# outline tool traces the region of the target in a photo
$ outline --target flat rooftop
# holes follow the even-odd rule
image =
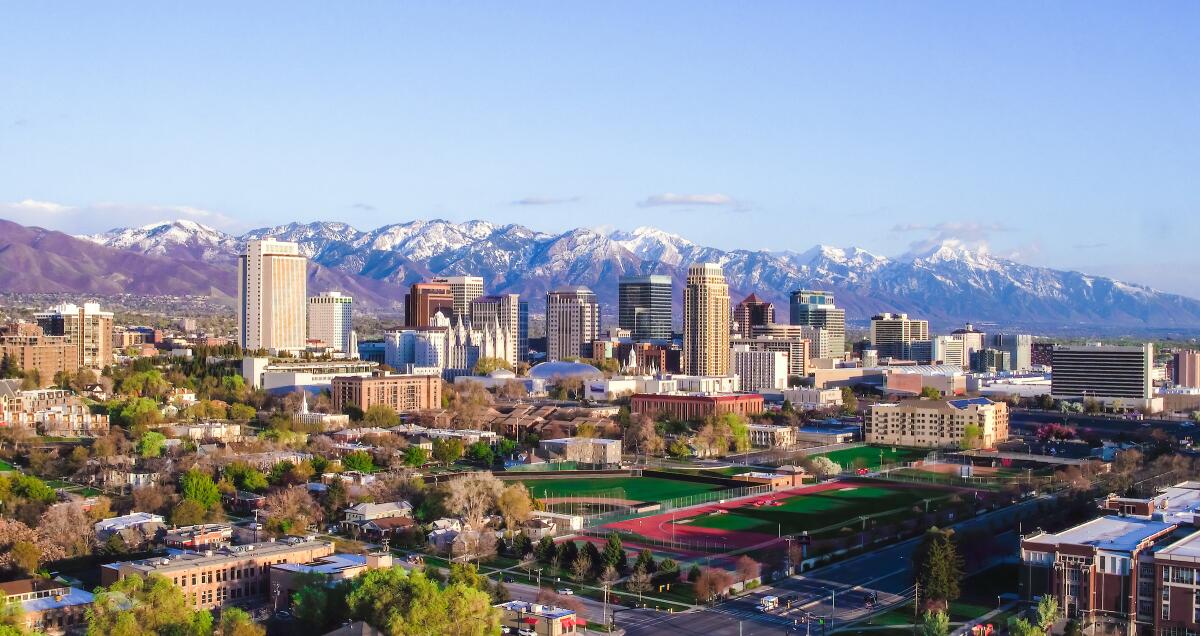
[[[189,568],[201,565],[208,566],[231,562],[239,562],[249,558],[258,558],[312,548],[322,545],[333,545],[323,541],[288,540],[273,542],[264,542],[234,546],[228,546],[203,552],[193,551],[168,550],[168,556],[106,564],[101,567],[117,569],[126,564],[145,575],[171,571],[178,568]]]
[[[298,573],[315,573],[331,575],[347,569],[365,566],[366,562],[366,556],[358,554],[335,554],[330,556],[321,558],[313,562],[301,564],[297,563],[275,564],[271,568]]]
[[[1148,538],[1164,531],[1174,528],[1177,524],[1128,517],[1104,516],[1058,533],[1043,533],[1027,539],[1028,542],[1092,546],[1099,549],[1114,551],[1132,552],[1142,542]]]

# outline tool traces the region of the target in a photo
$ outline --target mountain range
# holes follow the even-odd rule
[[[533,312],[540,311],[545,291],[569,284],[592,287],[602,303],[615,310],[618,277],[625,274],[667,273],[681,286],[691,262],[715,262],[723,265],[735,301],[752,292],[777,304],[777,316],[786,321],[788,292],[800,288],[832,289],[851,320],[864,319],[879,311],[907,312],[941,324],[987,321],[1015,325],[1097,325],[1137,327],[1200,327],[1200,301],[1105,277],[1026,265],[948,241],[920,253],[890,259],[859,248],[817,246],[802,252],[726,250],[698,245],[678,235],[645,226],[626,233],[579,228],[560,233],[544,233],[519,225],[472,221],[419,220],[362,231],[341,222],[290,223],[233,236],[187,219],[78,237],[0,220],[0,291],[74,291],[82,293],[131,292],[231,296],[235,293],[235,259],[248,240],[269,237],[297,242],[310,260],[310,292],[338,289],[354,295],[358,302],[374,310],[399,307],[407,285],[437,275],[472,274],[482,276],[490,293],[519,293],[530,300]]]

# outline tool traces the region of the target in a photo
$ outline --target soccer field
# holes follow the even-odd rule
[[[615,478],[592,478],[527,480],[523,481],[535,498],[560,497],[577,497],[598,496],[615,497],[617,492],[623,492],[623,498],[643,502],[659,502],[680,497],[723,489],[720,485],[682,481],[650,477],[619,477]]]
[[[881,456],[884,464],[895,464],[922,460],[930,453],[929,449],[922,449],[898,447],[870,446],[843,449],[815,455],[811,457],[824,456],[840,465],[844,469],[852,469],[857,467],[874,468],[880,466]]]
[[[849,485],[843,488],[811,493],[784,499],[781,506],[747,506],[729,510],[722,514],[708,514],[688,519],[687,526],[732,531],[754,532],[773,535],[779,532],[786,534],[807,530],[811,532],[831,526],[853,522],[860,516],[894,511],[898,514],[909,514],[911,507],[929,499],[941,499],[948,495],[947,490],[907,487]],[[931,504],[931,510],[936,508],[936,504]]]

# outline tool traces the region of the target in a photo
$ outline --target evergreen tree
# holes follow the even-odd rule
[[[618,572],[623,572],[627,570],[627,556],[623,548],[619,535],[615,532],[609,534],[609,536],[601,557],[604,566],[613,568]]]
[[[963,564],[953,538],[953,530],[943,530],[935,527],[928,529],[914,555],[915,578],[920,584],[922,598],[927,599],[927,606],[936,607],[943,607],[959,598],[960,592],[960,583],[963,576]]]

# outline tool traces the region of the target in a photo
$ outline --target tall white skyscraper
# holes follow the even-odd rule
[[[585,343],[590,344],[597,338],[599,329],[599,309],[595,294],[587,287],[571,287],[549,292],[547,296],[546,330],[547,336],[547,359],[551,361],[574,357],[581,357]]]
[[[465,320],[469,320],[472,301],[484,294],[484,282],[482,277],[474,276],[448,276],[433,278],[431,282],[448,285],[453,299],[453,309],[455,316],[460,316]]]
[[[276,352],[291,352],[304,350],[306,337],[306,290],[307,258],[300,254],[297,243],[267,239],[248,241],[246,253],[240,256],[238,282],[239,300],[238,323],[240,344],[244,350],[264,349]]]
[[[729,374],[731,308],[729,290],[722,268],[717,263],[693,263],[689,268],[683,298],[683,334],[684,338],[681,364],[684,374],[702,376],[723,376]]]
[[[352,297],[333,290],[308,299],[308,338],[320,340],[337,351],[352,357],[356,357],[352,327]]]

